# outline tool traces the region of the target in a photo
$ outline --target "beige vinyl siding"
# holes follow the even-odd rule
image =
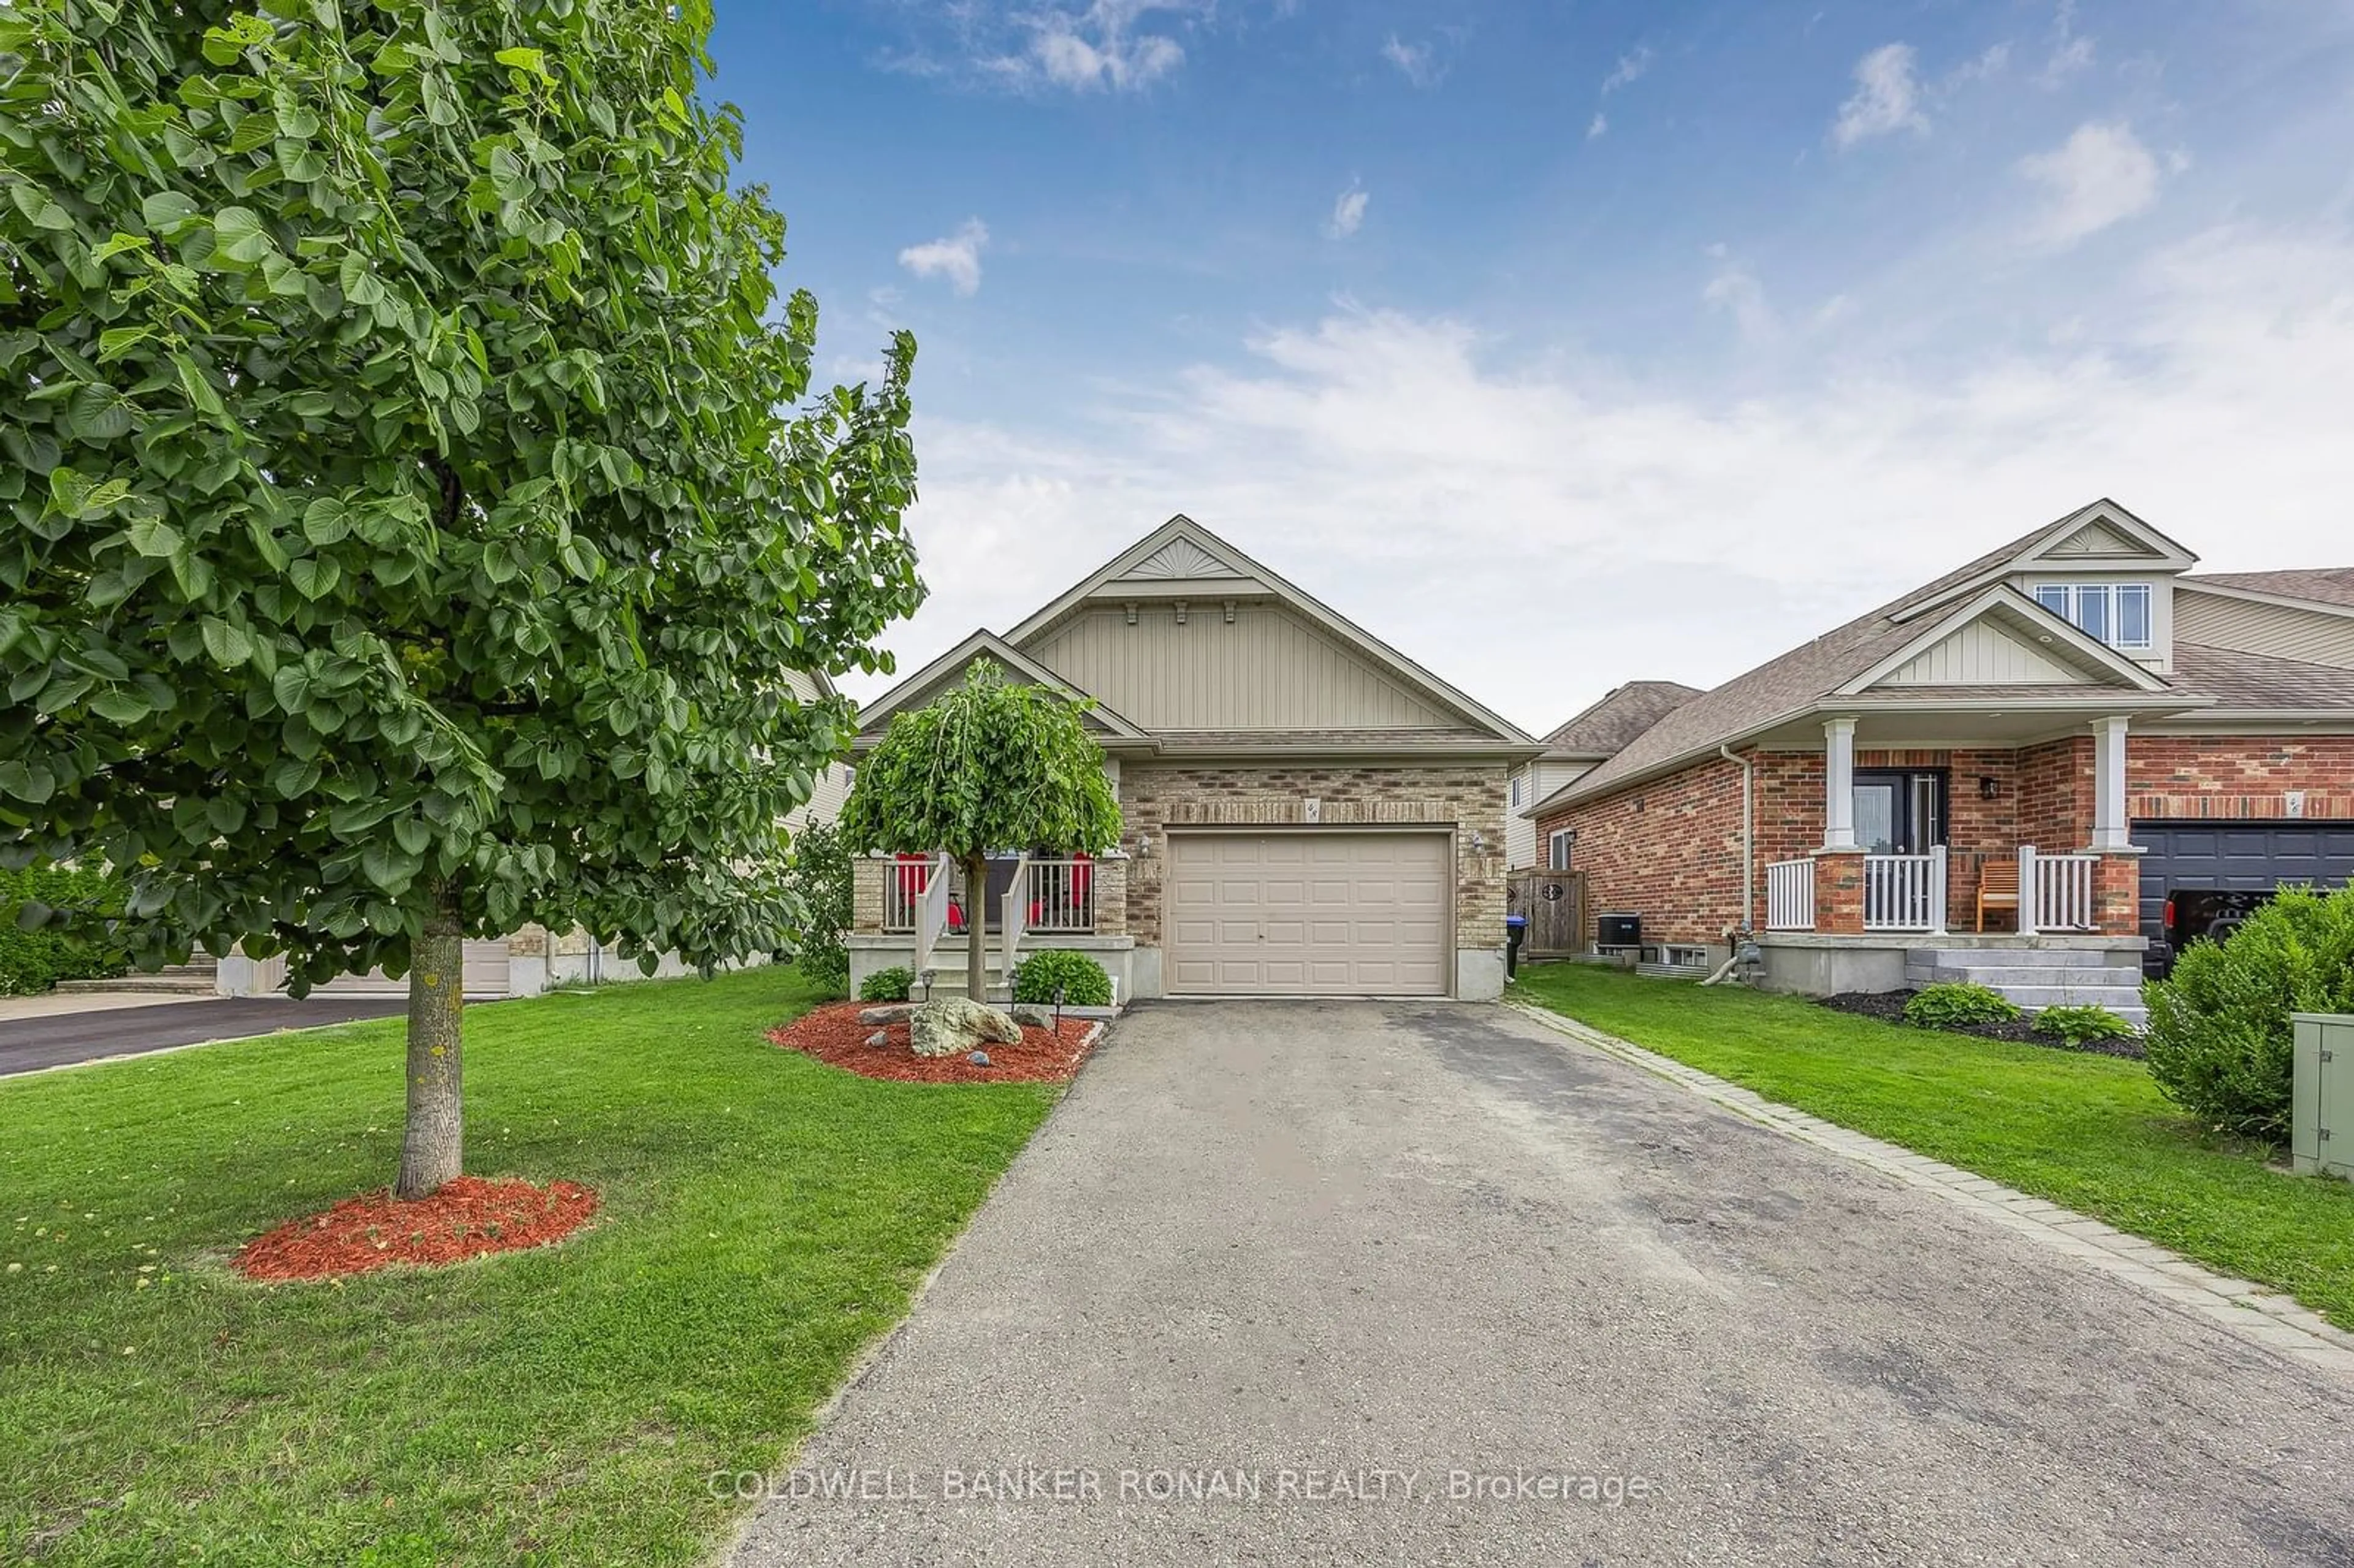
[[[797,828],[809,821],[831,822],[838,817],[848,792],[849,781],[847,769],[844,765],[837,763],[829,766],[816,779],[810,800],[786,816],[788,828]]]
[[[1283,606],[1266,603],[1237,604],[1232,623],[1215,599],[1189,603],[1183,625],[1170,603],[1140,603],[1134,626],[1121,606],[1091,609],[1023,651],[1068,683],[1098,697],[1109,708],[1147,729],[1416,728],[1460,725],[1462,719],[1414,693]]]
[[[1514,772],[1524,780],[1518,807],[1511,805],[1508,785],[1505,833],[1508,869],[1519,870],[1542,863],[1534,820],[1520,814],[1591,769],[1595,763],[1542,758],[1524,765]]]
[[[2192,582],[2178,584],[2175,599],[2175,636],[2183,642],[2354,669],[2354,619],[2330,615],[2200,591]]]
[[[2033,684],[2078,683],[2085,679],[2082,673],[2052,659],[1982,620],[1964,627],[1901,666],[1875,684],[1888,686],[1961,684]]]

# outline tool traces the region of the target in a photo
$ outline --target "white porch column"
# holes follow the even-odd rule
[[[1825,833],[1822,848],[1827,851],[1851,851],[1858,848],[1854,822],[1853,777],[1854,735],[1857,720],[1851,717],[1826,719],[1824,726],[1827,742]]]
[[[2126,799],[2126,737],[2128,720],[2123,715],[2094,720],[2094,814],[2091,850],[2104,852],[2130,849]]]

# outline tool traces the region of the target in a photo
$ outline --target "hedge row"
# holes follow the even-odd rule
[[[112,977],[127,971],[126,955],[107,936],[104,921],[122,913],[122,888],[113,879],[95,871],[49,868],[0,873],[0,994],[34,994],[50,990],[58,980]],[[19,913],[28,902],[71,913],[72,919],[50,921],[28,931],[19,922]]]

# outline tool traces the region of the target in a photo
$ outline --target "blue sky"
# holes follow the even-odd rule
[[[2354,4],[2321,3],[1632,5],[835,0],[721,4],[714,90],[745,111],[747,178],[767,182],[792,232],[783,282],[818,293],[831,376],[864,376],[891,326],[916,332],[922,498],[913,519],[934,598],[886,640],[908,670],[980,625],[1002,628],[1172,512],[1184,511],[1522,724],[1540,730],[1628,677],[1716,682],[1932,574],[2102,494],[2113,495],[2221,568],[2354,563]]]

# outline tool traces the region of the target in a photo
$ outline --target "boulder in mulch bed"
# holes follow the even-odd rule
[[[585,1224],[598,1211],[599,1194],[589,1188],[559,1180],[542,1187],[525,1181],[460,1177],[423,1200],[396,1200],[387,1188],[339,1202],[323,1213],[292,1222],[249,1242],[232,1261],[249,1278],[267,1281],[320,1279],[365,1273],[396,1266],[437,1266],[492,1254],[542,1246],[562,1239]]]
[[[864,1008],[858,1015],[860,1022],[874,1026],[885,1026],[906,1022],[916,1010],[916,1003],[891,1003]]]
[[[908,1020],[913,1052],[919,1056],[942,1056],[962,1054],[985,1043],[1020,1044],[1023,1027],[998,1010],[968,998],[948,997],[929,1001],[917,1009]]]
[[[965,1054],[935,1058],[916,1056],[911,1049],[909,1023],[887,1025],[885,1047],[872,1050],[864,1043],[874,1032],[858,1021],[859,1003],[841,1003],[817,1009],[769,1034],[771,1042],[833,1065],[875,1078],[907,1082],[949,1083],[1062,1082],[1076,1075],[1104,1027],[1097,1021],[1066,1017],[1059,1031],[1031,1027],[1019,1029],[1019,1043],[992,1043],[986,1053],[990,1065],[975,1065]]]

